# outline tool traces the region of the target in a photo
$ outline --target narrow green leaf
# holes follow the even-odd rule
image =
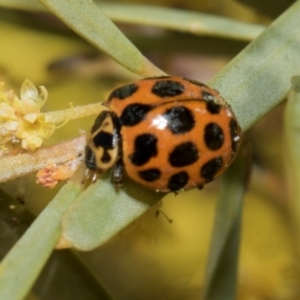
[[[128,180],[124,183],[124,187],[117,192],[114,186],[111,182],[110,176],[104,176],[107,178],[101,178],[91,185],[82,193],[78,199],[66,213],[63,220],[63,240],[67,240],[61,244],[70,244],[74,247],[81,250],[90,250],[95,248],[104,243],[122,229],[128,225],[141,215],[158,201],[162,198],[163,194],[150,191],[137,186],[136,184]]]
[[[222,179],[221,189],[217,206],[212,240],[209,255],[203,292],[203,300],[228,300],[235,299],[239,246],[241,221],[243,198],[248,178],[250,164],[246,163],[249,159],[250,152],[243,149],[234,162],[225,174]]]
[[[126,23],[130,24],[147,25],[154,27],[164,28],[184,32],[188,32],[197,35],[205,35],[221,37],[235,39],[239,40],[250,41],[257,37],[265,28],[265,26],[242,22],[218,16],[190,11],[168,8],[160,6],[124,3],[111,3],[100,1],[95,1],[107,16],[114,21]],[[0,6],[35,11],[45,11],[45,8],[39,4],[37,0],[0,0]]]
[[[109,3],[99,2],[99,5],[108,16],[113,20],[127,23],[147,25],[155,27],[170,29],[178,31],[187,32],[197,35],[205,35],[228,38],[247,41],[250,41],[257,37],[265,28],[264,26],[236,21],[228,18],[202,13],[184,10],[175,9],[149,5],[141,5],[114,3]]]
[[[289,195],[291,199],[291,212],[295,222],[298,236],[298,246],[300,250],[300,183],[300,157],[299,153],[300,145],[300,76],[296,76],[292,78],[292,86],[290,91],[288,95],[288,99],[287,104],[285,109],[284,120],[284,128],[285,154],[285,158],[287,178],[288,179]]]
[[[70,0],[39,0],[43,4],[59,18],[71,28],[94,46],[106,53],[126,68],[131,71],[142,76],[155,76],[164,75],[165,73],[159,69],[144,57],[141,53],[122,33],[102,12],[100,8],[91,0],[78,0],[74,1]]]
[[[0,265],[0,299],[11,300],[20,300],[24,298],[35,281],[38,275],[52,251],[61,233],[61,219],[62,215],[76,197],[80,191],[80,186],[69,183],[64,186],[52,201],[38,217],[22,237],[16,244],[3,260]]]
[[[299,22],[300,8],[300,1],[296,1],[290,8],[277,19],[255,40],[250,44],[210,81],[209,84],[219,90],[223,97],[231,104],[243,130],[246,130],[273,108],[281,102],[286,95],[290,87],[290,80],[292,76],[299,73],[300,67],[300,57],[299,53],[300,45]]]

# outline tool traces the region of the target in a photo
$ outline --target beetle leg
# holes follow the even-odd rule
[[[115,165],[113,169],[113,181],[115,184],[117,192],[121,187],[123,183],[122,181],[123,175],[123,163],[121,159],[119,159]]]

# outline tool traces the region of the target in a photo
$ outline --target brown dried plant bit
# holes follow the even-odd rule
[[[52,177],[52,174],[56,168],[55,167],[54,165],[50,165],[38,171],[37,176],[36,174],[37,179],[36,183],[39,184],[43,185],[44,187],[53,188],[57,185],[58,181]]]
[[[74,158],[76,159],[72,159],[64,164],[60,165],[52,164],[50,164],[46,167],[38,171],[37,176],[36,174],[37,179],[36,183],[43,185],[44,187],[53,188],[61,181],[69,179],[74,173],[78,167],[81,162],[81,158]]]

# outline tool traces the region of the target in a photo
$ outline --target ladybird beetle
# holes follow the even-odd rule
[[[104,103],[107,108],[99,114],[90,132],[85,152],[85,162],[88,169],[101,174],[113,167],[113,179],[117,186],[121,186],[123,171],[134,181],[149,189],[164,192],[172,191],[176,193],[180,191],[202,186],[220,175],[229,165],[237,153],[241,140],[241,130],[230,106],[220,95],[217,91],[197,81],[179,77],[162,76],[144,79],[115,89]]]

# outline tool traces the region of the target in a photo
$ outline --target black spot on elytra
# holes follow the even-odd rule
[[[209,123],[205,128],[204,139],[207,146],[210,150],[217,150],[222,147],[224,140],[224,135],[223,131],[219,125],[215,123]]]
[[[194,127],[195,123],[194,117],[192,111],[191,111],[185,107],[181,106],[177,106],[179,107],[173,107],[169,109],[168,108],[164,114],[164,116],[168,121],[167,126],[170,131],[174,134],[182,134],[188,132]]]
[[[185,142],[175,147],[169,156],[169,163],[174,167],[182,167],[193,164],[193,163],[197,161],[199,157],[199,152],[196,146],[196,145],[191,142]]]
[[[161,171],[159,169],[155,168],[151,168],[143,171],[139,171],[138,174],[140,178],[148,182],[152,182],[160,178],[161,174]]]
[[[86,146],[85,149],[85,163],[87,168],[93,170],[97,169],[96,168],[96,162],[94,153],[89,146]]]
[[[239,134],[239,127],[237,121],[235,119],[231,119],[229,124],[230,128],[230,132],[232,144],[232,151],[235,153],[237,151],[240,140]]]
[[[92,127],[90,133],[91,131],[91,135],[92,134],[100,127],[107,116],[107,115],[111,113],[108,111],[102,111],[98,116],[95,121]]]
[[[129,158],[133,164],[137,166],[141,166],[148,162],[151,158],[156,156],[158,152],[157,149],[157,143],[158,139],[154,135],[150,134],[143,134],[138,136],[137,136],[134,143],[134,153],[130,155],[129,154]]]
[[[139,86],[133,83],[134,84],[129,84],[118,88],[116,89],[109,95],[108,100],[109,101],[113,98],[117,98],[121,100],[123,100],[129,97],[135,93],[138,90]]]
[[[124,126],[133,126],[144,120],[147,114],[151,109],[152,108],[150,105],[140,104],[131,104],[126,107],[122,113],[120,117],[120,124]]]
[[[202,87],[207,87],[207,85],[201,82],[191,79],[190,79],[183,77],[183,79],[195,85]]]
[[[99,133],[95,135],[93,139],[93,142],[96,148],[101,147],[105,149],[113,149],[113,134],[104,131],[100,131]]]
[[[177,173],[171,176],[168,183],[168,187],[171,191],[175,192],[179,192],[187,183],[189,179],[189,177],[187,173],[183,171],[178,173]]]
[[[205,181],[207,182],[212,181],[219,170],[220,170],[223,164],[223,159],[221,156],[215,157],[217,158],[212,159],[203,165],[200,171],[200,175],[207,180]]]
[[[152,93],[160,97],[171,97],[180,95],[184,92],[184,88],[183,84],[177,81],[171,80],[162,80],[164,81],[159,81],[155,83],[155,84],[152,88]]]
[[[215,102],[215,101],[210,100],[206,102],[206,106],[208,111],[212,114],[217,114],[219,113],[221,109],[221,105]]]

